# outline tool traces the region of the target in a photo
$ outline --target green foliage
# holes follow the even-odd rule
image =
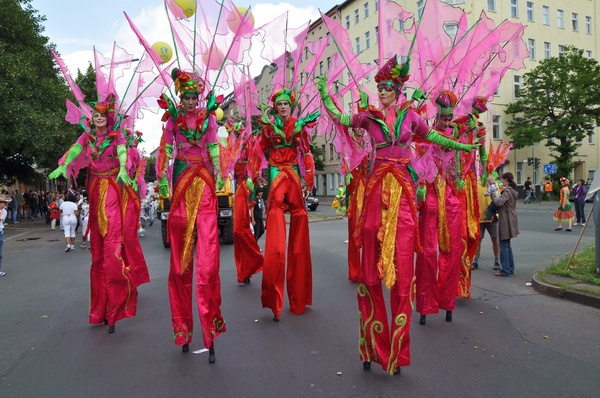
[[[585,57],[583,51],[572,47],[566,47],[564,55],[542,60],[537,67],[525,74],[519,100],[508,105],[506,113],[514,117],[509,121],[506,134],[510,136],[515,148],[522,148],[547,140],[546,145],[550,150],[557,165],[557,176],[570,176],[574,168],[573,159],[581,143],[594,129],[600,122],[600,65],[596,60]]]
[[[32,171],[55,167],[56,161],[75,139],[77,135],[76,130],[65,121],[65,100],[69,94],[63,80],[58,75],[50,50],[53,46],[48,42],[48,38],[42,35],[44,17],[39,16],[30,4],[30,0],[0,1],[0,171],[0,179],[7,181],[18,179],[24,182],[31,182],[34,178]]]
[[[89,104],[91,102],[97,101],[97,97],[96,80],[95,71],[90,61],[86,70],[85,74],[81,74],[81,70],[78,69],[76,78],[75,79],[75,83],[78,85],[85,97],[85,102]]]

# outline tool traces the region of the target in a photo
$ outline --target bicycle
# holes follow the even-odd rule
[[[541,203],[542,199],[542,197],[541,193],[537,193],[534,191],[532,191],[529,204],[534,202],[537,203]],[[524,203],[528,203],[526,202],[524,201]]]

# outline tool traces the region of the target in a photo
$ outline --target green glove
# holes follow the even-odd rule
[[[322,101],[325,107],[329,113],[336,116],[340,119],[340,123],[343,125],[349,126],[350,122],[350,118],[348,115],[342,114],[339,110],[335,105],[328,92],[326,84],[327,80],[327,75],[325,74],[320,76],[316,86],[321,96]]]
[[[207,112],[211,112],[216,110],[218,108],[218,104],[216,102],[216,97],[212,91],[210,91],[207,96],[206,99],[206,104]]]
[[[128,175],[126,168],[127,154],[127,150],[125,145],[117,145],[117,153],[120,165],[119,172],[117,176],[117,180],[125,184],[130,185],[132,184],[132,182]]]
[[[246,182],[246,184],[249,190],[254,190],[254,184],[251,178],[249,177],[247,177]]]
[[[440,134],[436,130],[431,130],[425,137],[427,140],[448,148],[461,150],[466,151],[470,151],[481,146],[478,144],[464,144],[446,137]]]
[[[363,109],[367,109],[369,106],[369,99],[368,94],[363,91],[360,91],[359,89],[359,97],[360,101],[359,103],[359,107]]]
[[[217,190],[221,190],[223,188],[224,184],[221,174],[219,154],[219,147],[218,143],[209,143],[207,146],[212,159],[216,175]]]
[[[166,176],[163,176],[159,181],[158,183],[159,187],[159,191],[160,195],[164,197],[168,197],[169,195],[169,189],[168,182]]]
[[[424,91],[421,89],[419,88],[415,90],[411,98],[416,101],[420,101],[420,100],[425,98],[426,97]]]
[[[81,145],[76,143],[69,150],[66,157],[64,164],[57,167],[54,171],[49,174],[49,179],[56,179],[61,176],[66,177],[66,168],[72,161],[76,159],[79,154],[81,153],[82,149]]]

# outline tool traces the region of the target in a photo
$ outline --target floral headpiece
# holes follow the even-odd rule
[[[484,97],[479,96],[474,98],[472,104],[472,108],[475,113],[481,113],[486,112],[488,108],[487,109],[486,103],[487,105],[487,99]]]
[[[181,97],[185,97],[194,94],[198,94],[203,92],[205,87],[204,81],[198,76],[195,73],[183,71],[177,68],[174,68],[171,74],[175,84],[175,90]]]
[[[435,102],[438,107],[438,114],[437,112],[438,117],[453,117],[454,109],[458,101],[456,95],[450,91],[444,90],[440,91],[435,101]]]
[[[397,60],[397,56],[395,56],[387,61],[375,76],[375,80],[378,84],[378,87],[385,85],[392,87],[397,94],[409,77],[409,59],[403,64],[399,64]]]
[[[91,105],[93,108],[93,112],[98,112],[102,114],[106,114],[113,113],[116,111],[115,106],[115,97],[113,94],[109,94],[105,102],[92,102]]]
[[[243,128],[243,122],[235,122],[234,119],[228,118],[224,126],[228,134],[235,133],[237,137],[238,136]]]
[[[278,102],[283,100],[288,102],[292,108],[293,107],[295,106],[296,102],[295,92],[286,88],[284,88],[277,91],[272,95],[271,100],[272,101],[274,106],[278,103]]]
[[[565,177],[561,177],[560,180],[560,182],[564,183],[568,185],[570,185],[570,183],[569,179],[568,179]]]

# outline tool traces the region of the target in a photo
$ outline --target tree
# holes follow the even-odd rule
[[[313,155],[315,167],[316,172],[317,171],[324,171],[325,169],[324,156],[324,152],[322,148],[318,145],[316,143],[315,138],[316,140],[316,135],[314,135],[312,140],[310,144],[310,149]]]
[[[515,148],[520,148],[536,144],[544,140],[554,157],[557,168],[557,177],[570,176],[574,168],[573,159],[582,140],[591,133],[600,122],[600,65],[596,60],[585,57],[583,51],[572,47],[566,47],[563,55],[543,60],[538,66],[523,76],[523,86],[519,93],[520,99],[508,105],[506,113],[514,117],[509,121],[506,133],[511,137]]]
[[[0,6],[0,75],[0,180],[10,183],[18,179],[24,182],[33,182],[37,173],[41,170],[55,167],[57,160],[78,135],[76,129],[65,121],[65,100],[69,94],[63,79],[59,75],[50,51],[53,45],[49,44],[47,37],[42,36],[43,28],[41,24],[45,19],[37,14],[30,4],[30,0],[2,0]]]

